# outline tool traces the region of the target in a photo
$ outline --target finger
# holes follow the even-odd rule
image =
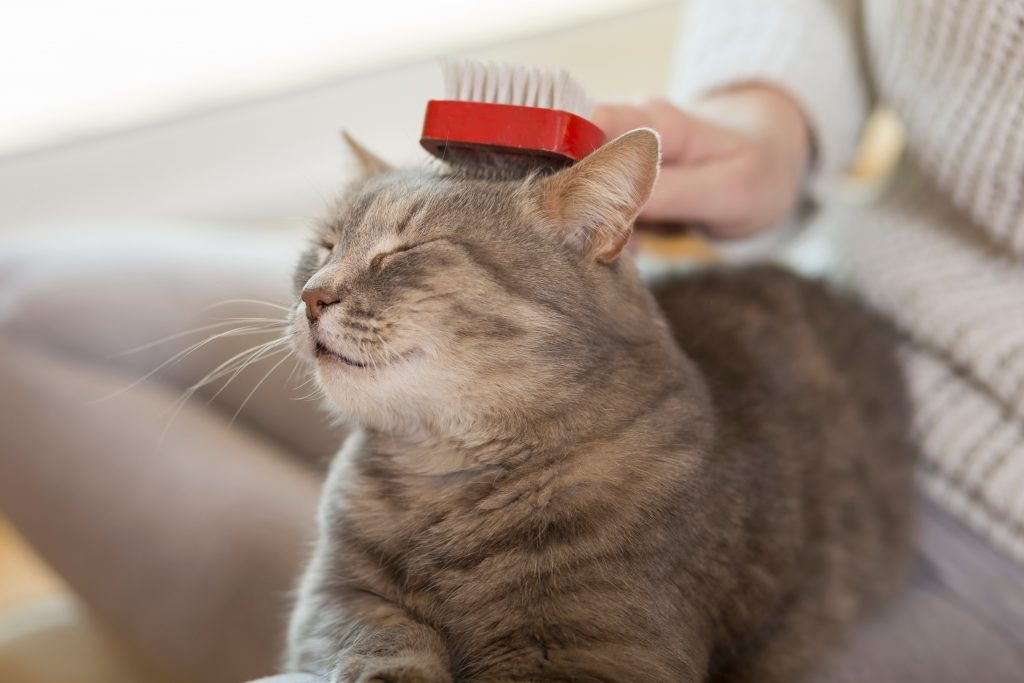
[[[695,134],[699,135],[699,127],[696,120],[680,111],[670,104],[654,100],[642,106],[626,105],[598,105],[592,116],[592,121],[604,130],[609,140],[632,130],[645,127],[655,129],[661,136],[663,158],[668,162],[679,160],[684,156],[683,151],[693,146],[689,137]]]
[[[739,236],[753,230],[750,218],[755,215],[754,197],[745,179],[746,173],[740,162],[729,160],[723,162],[697,166],[671,165],[662,168],[655,190],[641,213],[641,218],[646,221],[700,224],[712,235],[726,237]]]
[[[591,117],[592,122],[599,126],[606,134],[609,140],[613,139],[627,132],[644,127],[652,127],[653,121],[649,112],[645,109],[637,106],[617,104],[603,104],[596,107]]]
[[[664,162],[702,163],[710,159],[732,153],[739,143],[736,134],[685,112],[663,98],[654,98],[641,106],[606,104],[596,107],[591,120],[604,130],[609,140],[625,133],[643,127],[653,128],[661,136],[662,156]]]
[[[699,164],[713,159],[731,154],[740,143],[736,134],[688,113],[662,98],[654,98],[645,104],[644,111],[648,114],[651,126],[661,134],[662,142],[662,158],[665,163],[676,163]]]

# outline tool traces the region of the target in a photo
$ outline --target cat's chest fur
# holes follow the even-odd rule
[[[654,603],[670,589],[672,569],[655,561],[639,572],[637,558],[656,554],[658,546],[672,539],[670,516],[659,511],[682,493],[672,488],[692,466],[683,446],[660,445],[660,455],[646,460],[642,449],[626,448],[615,439],[585,445],[580,451],[553,456],[525,444],[493,444],[483,450],[483,462],[455,469],[416,467],[406,454],[399,458],[383,440],[356,433],[339,458],[325,490],[323,519],[336,549],[336,572],[397,604],[445,633],[457,650],[469,653],[475,669],[485,672],[490,662],[505,661],[508,652],[530,653],[539,659],[520,666],[549,666],[554,655],[549,649],[595,621],[589,610],[597,602],[607,614],[601,619],[661,628],[667,634],[675,617],[669,607],[659,613]],[[459,457],[422,448],[413,458],[451,463]],[[616,566],[629,578],[618,579]]]
[[[345,476],[332,476],[325,502],[329,528],[344,538],[358,535],[363,542],[375,544],[382,553],[392,552],[397,556],[392,568],[403,590],[443,590],[449,594],[459,586],[443,586],[438,573],[474,571],[474,580],[488,582],[492,577],[486,576],[488,560],[508,560],[511,553],[527,553],[541,572],[545,564],[558,563],[559,545],[572,543],[599,525],[616,526],[629,522],[630,510],[615,498],[637,483],[605,459],[617,446],[602,443],[563,454],[544,453],[531,444],[501,443],[477,449],[476,462],[469,464],[443,444],[420,446],[417,453],[396,455],[393,445],[384,446],[363,434],[356,434],[343,453]],[[660,465],[666,469],[684,469],[681,459],[671,468],[665,457]],[[609,523],[613,508],[619,523]],[[461,467],[451,465],[462,459]]]

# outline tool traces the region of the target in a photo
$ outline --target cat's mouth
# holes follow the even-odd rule
[[[417,355],[418,351],[414,349],[382,361],[358,360],[334,350],[319,340],[314,340],[313,352],[317,359],[332,362],[336,362],[353,368],[362,369],[366,368],[377,369],[390,366],[409,359]]]
[[[326,359],[336,361],[355,368],[365,368],[368,364],[351,358],[337,352],[329,348],[320,341],[316,341],[314,345],[314,355],[319,359]]]

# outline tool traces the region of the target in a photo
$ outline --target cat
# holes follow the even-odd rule
[[[660,151],[657,133],[641,128],[608,143],[579,163],[554,173],[512,174],[392,169],[352,140],[365,173],[341,199],[298,265],[292,327],[296,350],[310,360],[328,401],[359,425],[330,466],[319,512],[319,542],[300,585],[289,631],[287,670],[313,673],[333,682],[613,681],[617,682],[790,681],[804,673],[859,615],[900,584],[912,536],[912,444],[894,330],[854,300],[778,268],[723,269],[687,276],[649,290],[623,248],[658,175]]]

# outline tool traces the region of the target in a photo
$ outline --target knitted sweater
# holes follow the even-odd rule
[[[894,189],[872,207],[822,211],[833,224],[836,270],[847,282],[900,325],[911,340],[906,353],[907,375],[917,408],[916,428],[925,454],[921,476],[926,492],[1004,550],[1024,562],[1024,0],[689,0],[670,93],[681,105],[714,88],[751,81],[769,82],[785,90],[802,105],[812,127],[817,153],[813,192],[827,199],[829,183],[851,160],[868,108],[881,101],[899,114],[907,128],[907,158]]]

